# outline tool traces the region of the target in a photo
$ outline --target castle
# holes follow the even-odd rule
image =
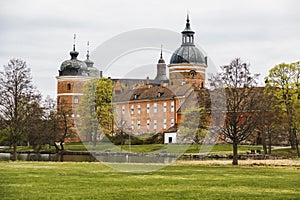
[[[182,32],[182,44],[172,55],[168,66],[164,59],[161,51],[157,66],[157,76],[152,81],[148,78],[143,80],[139,79],[137,84],[137,80],[117,79],[112,79],[115,85],[114,90],[114,99],[116,115],[115,122],[112,132],[118,131],[118,129],[134,134],[142,134],[147,133],[151,134],[161,132],[165,133],[165,143],[172,143],[176,142],[176,133],[181,120],[183,111],[189,107],[198,105],[199,95],[207,95],[204,88],[206,75],[207,63],[207,58],[195,45],[194,31],[191,28],[189,16],[187,16],[185,28]],[[86,60],[82,61],[77,59],[78,53],[75,48],[75,42],[73,48],[70,54],[72,59],[64,61],[61,65],[57,79],[57,96],[58,106],[64,104],[76,109],[81,100],[83,95],[82,91],[85,82],[94,78],[102,78],[102,73],[92,65],[94,64],[89,58],[89,53],[88,51]],[[168,67],[169,76],[165,75]],[[79,117],[73,114],[74,118]]]

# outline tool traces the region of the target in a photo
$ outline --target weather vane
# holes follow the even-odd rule
[[[89,57],[89,41],[87,41],[87,60]]]
[[[73,45],[73,51],[75,51],[75,46],[76,34],[74,34],[73,40],[74,38]]]

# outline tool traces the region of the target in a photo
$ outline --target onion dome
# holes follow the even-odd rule
[[[87,74],[87,67],[86,63],[77,59],[77,57],[79,54],[75,49],[75,43],[74,41],[73,49],[70,53],[71,59],[65,61],[61,64],[59,72],[59,76],[86,76]],[[75,40],[75,35],[74,38]]]
[[[199,64],[205,64],[205,58],[202,52],[195,46],[194,41],[194,33],[195,33],[191,28],[190,23],[189,16],[187,16],[186,25],[185,29],[181,32],[182,34],[182,43],[180,47],[173,53],[171,57],[170,64],[188,63]]]
[[[86,63],[87,67],[88,74],[89,76],[99,78],[100,76],[100,71],[92,65],[94,65],[94,62],[89,59],[90,55],[89,57],[89,41],[87,44],[87,49],[88,47],[87,51],[86,60],[84,62]]]

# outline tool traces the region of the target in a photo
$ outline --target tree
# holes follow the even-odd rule
[[[74,120],[72,117],[74,114],[72,109],[68,103],[67,104],[64,100],[60,100],[62,101],[58,104],[57,111],[57,112],[53,117],[57,121],[53,123],[57,123],[57,127],[55,138],[55,142],[54,144],[57,151],[60,152],[61,157],[60,161],[63,162],[63,156],[65,148],[64,147],[65,140],[69,138],[73,138],[76,133],[76,130],[74,126]],[[56,144],[58,142],[59,146]]]
[[[265,88],[263,93],[258,104],[258,110],[257,108],[259,123],[257,124],[257,128],[259,132],[257,139],[261,139],[261,141],[256,141],[256,144],[262,144],[264,154],[269,154],[270,156],[272,149],[272,145],[274,142],[278,143],[282,136],[281,129],[281,124],[282,116],[278,115],[279,111],[276,107],[276,104],[274,100],[273,96],[267,93]]]
[[[77,111],[80,116],[78,120],[78,127],[80,135],[85,135],[88,140],[93,142],[93,149],[97,148],[96,147],[97,142],[97,138],[99,134],[99,123],[97,119],[96,110],[96,102],[95,100],[96,90],[99,79],[93,79],[87,82],[86,81],[83,91],[83,96]]]
[[[30,70],[27,66],[25,61],[18,59],[12,59],[7,63],[9,64],[4,66],[4,71],[0,71],[0,115],[1,121],[5,123],[5,130],[1,131],[7,136],[13,147],[13,160],[16,160],[17,156],[17,144],[21,142],[25,139],[28,128],[30,116],[29,117],[30,109],[30,104],[32,104],[38,99],[40,95],[35,91],[31,81]]]
[[[189,140],[196,144],[196,150],[198,150],[198,145],[203,142],[204,137],[207,133],[208,126],[207,113],[206,113],[204,108],[195,107],[191,107],[193,108],[186,109],[183,114],[183,118],[180,125],[179,131],[182,138],[186,140]]]
[[[223,127],[222,128],[222,136],[223,140],[232,143],[233,147],[233,160],[232,164],[237,166],[238,162],[238,145],[249,137],[253,132],[256,126],[257,122],[257,112],[255,112],[257,105],[257,101],[259,101],[259,90],[255,88],[257,79],[259,75],[257,74],[252,75],[249,70],[249,64],[243,63],[240,58],[236,58],[228,65],[221,67],[222,72],[210,76],[209,81],[211,86],[215,88],[225,88],[226,106],[226,114]]]
[[[298,61],[297,63],[285,64],[287,63],[282,63],[273,67],[269,72],[269,74],[266,78],[266,92],[274,97],[275,104],[274,108],[279,110],[282,117],[282,121],[281,123],[286,129],[289,135],[289,142],[292,148],[297,150],[298,157],[300,155],[298,145],[297,133],[299,132],[300,104],[300,66]]]
[[[102,132],[106,134],[110,134],[112,132],[113,128],[113,110],[114,112],[112,99],[113,89],[113,83],[111,79],[107,78],[101,78],[98,82],[96,93],[96,97],[95,102],[97,119],[98,119]]]
[[[28,123],[26,131],[26,139],[28,146],[33,146],[34,150],[37,152],[39,152],[43,145],[46,144],[47,131],[44,126],[45,124],[44,118],[45,112],[44,114],[44,109],[41,105],[41,101],[40,98],[28,105],[28,114],[27,112],[28,118]]]

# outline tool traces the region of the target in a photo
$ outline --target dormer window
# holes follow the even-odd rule
[[[163,94],[163,92],[158,92],[157,97],[161,97]]]
[[[135,100],[138,99],[139,95],[140,94],[134,94],[134,98]]]

